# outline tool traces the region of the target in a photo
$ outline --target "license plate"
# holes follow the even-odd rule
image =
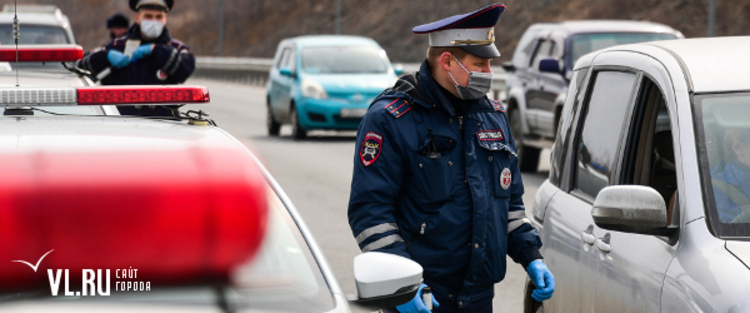
[[[360,118],[364,116],[366,114],[367,110],[366,108],[354,109],[346,109],[346,108],[340,110],[340,117],[345,118]]]

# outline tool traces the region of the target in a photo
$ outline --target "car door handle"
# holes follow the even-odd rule
[[[593,234],[593,225],[589,225],[587,229],[583,231],[581,235],[581,239],[585,244],[594,245],[596,237]]]
[[[609,233],[604,235],[604,237],[600,238],[596,241],[596,245],[595,245],[597,249],[605,253],[610,253],[611,251],[610,238],[611,237]]]

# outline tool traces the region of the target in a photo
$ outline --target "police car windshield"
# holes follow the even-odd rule
[[[302,49],[302,67],[305,72],[313,74],[346,74],[369,73],[385,73],[389,70],[386,54],[384,50],[374,47],[350,46],[333,46],[329,47],[311,47]]]
[[[67,44],[71,43],[64,29],[59,27],[26,25],[21,25],[20,32],[19,44],[24,45],[47,44]],[[11,24],[0,24],[0,44],[5,45],[15,44],[13,37],[13,30]]]
[[[593,51],[599,50],[618,45],[652,41],[676,39],[676,36],[672,34],[654,33],[590,33],[588,34],[577,34],[572,37],[572,44],[571,55],[572,61],[570,64],[575,64],[580,57]]]
[[[703,168],[702,172],[708,210],[711,222],[719,235],[727,237],[750,236],[750,93],[734,93],[717,95],[696,96],[696,108],[695,113],[699,115],[696,119],[699,141],[705,148],[700,149]]]

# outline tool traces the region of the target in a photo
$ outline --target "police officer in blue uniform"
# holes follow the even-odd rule
[[[79,67],[89,71],[94,75],[98,75],[103,72],[112,72],[101,80],[102,85],[153,85],[180,84],[187,80],[194,70],[195,66],[195,58],[190,52],[188,46],[181,42],[172,38],[166,26],[168,13],[173,7],[173,0],[129,0],[130,8],[137,12],[135,23],[128,31],[127,35],[116,39],[103,47],[97,49],[77,63]],[[118,108],[121,114],[128,115],[157,116],[172,116],[172,111],[165,107],[135,106],[122,106]]]
[[[414,34],[428,34],[430,47],[418,73],[401,77],[396,84],[376,98],[359,126],[348,215],[353,234],[362,252],[375,251],[397,254],[417,261],[424,269],[424,287],[429,286],[434,297],[433,312],[491,312],[495,284],[505,277],[507,255],[525,268],[535,286],[532,296],[538,302],[551,298],[554,288],[554,278],[543,262],[539,249],[542,244],[537,232],[526,218],[522,196],[524,192],[515,145],[503,104],[485,97],[491,86],[490,60],[501,56],[494,44],[494,27],[505,8],[504,4],[495,4],[470,13],[415,27]],[[430,312],[419,293],[412,301],[397,308],[401,313]]]

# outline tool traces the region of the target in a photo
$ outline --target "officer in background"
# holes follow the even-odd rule
[[[417,261],[424,269],[424,283],[412,301],[397,308],[401,313],[430,312],[421,299],[422,290],[429,285],[432,291],[434,312],[492,312],[493,286],[504,278],[506,271],[506,254],[525,268],[535,286],[532,296],[538,302],[551,298],[554,290],[554,277],[544,264],[539,249],[542,244],[537,232],[527,221],[522,197],[524,192],[515,145],[503,104],[487,98],[492,79],[490,60],[501,56],[494,44],[494,27],[505,8],[504,4],[495,4],[470,13],[415,27],[414,34],[428,34],[430,47],[418,73],[401,77],[395,85],[376,98],[359,126],[348,214],[350,225],[357,242],[363,252],[374,251],[396,254]]]
[[[110,39],[113,40],[120,37],[125,36],[128,32],[130,26],[129,19],[120,13],[116,13],[106,20],[106,27],[109,33]]]
[[[129,0],[130,7],[136,12],[135,23],[128,31],[126,36],[117,38],[105,46],[95,50],[78,63],[79,67],[89,71],[96,76],[107,76],[101,79],[102,85],[153,85],[180,84],[187,80],[194,70],[195,66],[195,58],[190,52],[188,46],[178,40],[172,39],[166,26],[168,13],[173,6],[173,0]],[[119,111],[124,115],[159,116],[172,116],[172,111],[168,108],[159,106],[155,107],[145,106],[138,107],[128,106],[120,106]]]

